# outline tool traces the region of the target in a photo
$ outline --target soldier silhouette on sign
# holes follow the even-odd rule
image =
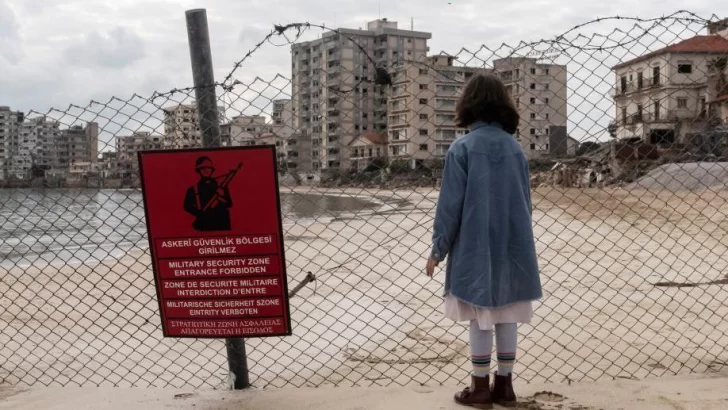
[[[198,231],[231,231],[230,209],[233,204],[228,187],[230,182],[242,165],[238,165],[236,169],[228,173],[217,177],[213,176],[215,169],[212,160],[204,155],[196,159],[196,170],[201,180],[187,190],[184,202],[184,210],[195,217],[193,228]]]

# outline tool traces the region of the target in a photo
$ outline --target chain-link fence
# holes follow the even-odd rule
[[[337,29],[305,43],[300,37],[321,28],[306,24],[278,27],[244,58],[218,87],[224,145],[276,144],[278,153],[289,282],[296,284],[312,271],[317,279],[291,300],[293,337],[247,340],[251,380],[256,387],[439,384],[457,384],[468,376],[466,328],[442,317],[441,280],[430,280],[422,273],[429,248],[442,159],[452,141],[466,132],[454,126],[454,105],[463,83],[476,72],[495,72],[506,84],[522,117],[516,137],[531,160],[535,227],[545,298],[536,305],[534,323],[522,326],[517,378],[530,382],[560,382],[721,370],[728,364],[728,157],[727,26],[683,12],[653,20],[616,18],[589,22],[547,41],[431,55],[427,51],[428,33],[391,29],[393,22],[379,21],[367,31]],[[3,383],[18,385],[78,385],[222,387],[228,374],[223,340],[166,339],[162,337],[138,179],[137,150],[200,146],[201,138],[192,88],[37,113],[0,108],[0,162],[5,189],[0,190],[0,306],[0,373]],[[282,42],[291,45],[292,71],[246,83],[236,79],[253,66],[257,49]]]

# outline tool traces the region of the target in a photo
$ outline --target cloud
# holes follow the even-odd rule
[[[67,61],[74,65],[89,68],[96,67],[118,69],[129,66],[145,57],[145,44],[143,39],[137,34],[123,27],[118,27],[108,32],[91,32],[79,43],[68,46],[64,54]]]
[[[399,23],[400,28],[409,29],[412,20],[415,30],[432,32],[429,44],[432,53],[443,51],[457,55],[462,48],[470,51],[474,64],[483,64],[503,42],[511,46],[545,38],[550,39],[579,24],[601,17],[625,15],[653,18],[683,8],[684,2],[665,0],[657,11],[649,2],[637,3],[626,0],[608,2],[583,0],[524,0],[493,8],[478,0],[402,0],[398,2],[381,2],[381,14],[376,4],[351,0],[251,0],[243,2],[228,0],[45,0],[41,8],[36,0],[0,0],[0,101],[0,105],[9,105],[15,109],[45,111],[52,107],[65,109],[70,103],[86,107],[90,100],[106,101],[114,95],[126,101],[133,93],[147,98],[155,92],[190,86],[192,81],[184,10],[198,7],[207,8],[216,80],[220,81],[228,75],[235,64],[277,24],[308,22],[334,27],[360,28],[380,16]],[[608,120],[600,118],[613,110],[608,91],[614,81],[608,63],[620,56],[613,52],[587,51],[569,61],[571,120],[592,135]],[[245,84],[223,99],[224,103],[246,112],[269,110],[269,100],[279,96],[274,88],[253,89],[252,85],[258,77],[269,82],[278,75],[291,78],[290,46],[284,38],[275,37],[257,51],[236,71],[235,78]],[[689,7],[700,16],[728,16],[728,6],[713,0],[697,0]],[[583,27],[583,33],[608,32],[618,26],[628,30],[630,22],[607,21],[602,24]],[[312,29],[303,34],[302,40],[316,39],[323,30]],[[635,44],[634,53],[642,52],[646,49]],[[124,133],[137,125],[131,121]],[[626,54],[630,47],[621,47]]]
[[[4,59],[11,64],[18,64],[24,55],[21,47],[20,28],[15,13],[5,0],[0,0],[0,58]]]

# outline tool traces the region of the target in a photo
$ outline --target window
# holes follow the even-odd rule
[[[687,98],[682,97],[678,97],[680,98],[677,98],[677,107],[680,108],[687,108]]]
[[[643,87],[643,72],[639,72],[638,74],[637,81],[637,87],[638,89],[642,89]]]
[[[627,79],[625,76],[621,76],[620,80],[621,92],[622,93],[626,93],[627,89]]]
[[[545,98],[545,103],[548,104],[549,102],[549,98]]]
[[[531,68],[530,71],[531,74],[534,75],[536,74],[536,68]]]
[[[530,135],[536,135],[536,129],[534,128],[530,128]]]
[[[419,149],[421,151],[427,151],[428,149],[428,145],[426,144],[420,144]]]
[[[536,89],[536,85],[535,83],[531,83],[530,85],[530,89]]]
[[[692,72],[692,64],[690,63],[679,63],[678,66],[678,73],[683,74],[691,74]]]
[[[625,107],[624,106],[621,110],[621,116],[623,125],[626,125],[627,123],[628,116],[627,113],[627,108]]]
[[[428,89],[428,85],[426,84],[419,84],[419,89],[422,90],[426,90]]]
[[[655,85],[659,85],[660,83],[660,77],[661,75],[659,66],[654,66],[653,69],[653,73],[652,84]]]
[[[428,114],[425,114],[421,113],[420,115],[419,113],[419,118],[422,120],[427,120],[428,118]]]
[[[545,90],[549,90],[549,85],[547,82],[545,85],[544,83],[544,88]]]
[[[427,104],[427,100],[426,98],[423,98],[419,99],[419,104],[421,105],[425,105]]]
[[[421,75],[425,75],[428,74],[428,70],[425,68],[420,68],[419,70],[419,74]]]
[[[531,119],[536,119],[536,115],[535,113],[531,113],[530,116]]]
[[[544,74],[547,75],[549,74],[549,68],[545,68],[547,69],[544,69]]]
[[[428,134],[428,130],[426,129],[419,129],[419,135],[422,136],[427,136]]]
[[[537,149],[536,148],[536,144],[535,143],[531,143],[530,145],[530,149],[533,150]]]
[[[532,98],[534,97],[530,98],[530,102],[531,104],[535,104],[536,102],[536,98]]]
[[[642,120],[643,106],[642,104],[638,104],[637,106],[637,110],[636,117],[637,122],[641,122]]]
[[[545,115],[545,119],[549,119],[549,115],[551,114],[547,113]]]
[[[654,105],[653,110],[654,120],[659,120],[660,118],[660,102],[658,101],[654,101]]]

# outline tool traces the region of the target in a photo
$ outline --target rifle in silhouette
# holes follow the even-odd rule
[[[202,210],[202,212],[206,211],[207,209],[215,207],[223,198],[220,194],[220,192],[225,190],[239,171],[243,167],[243,163],[239,163],[236,168],[225,174],[213,178],[216,180],[222,180],[219,183],[218,189],[215,194],[205,206]]]

